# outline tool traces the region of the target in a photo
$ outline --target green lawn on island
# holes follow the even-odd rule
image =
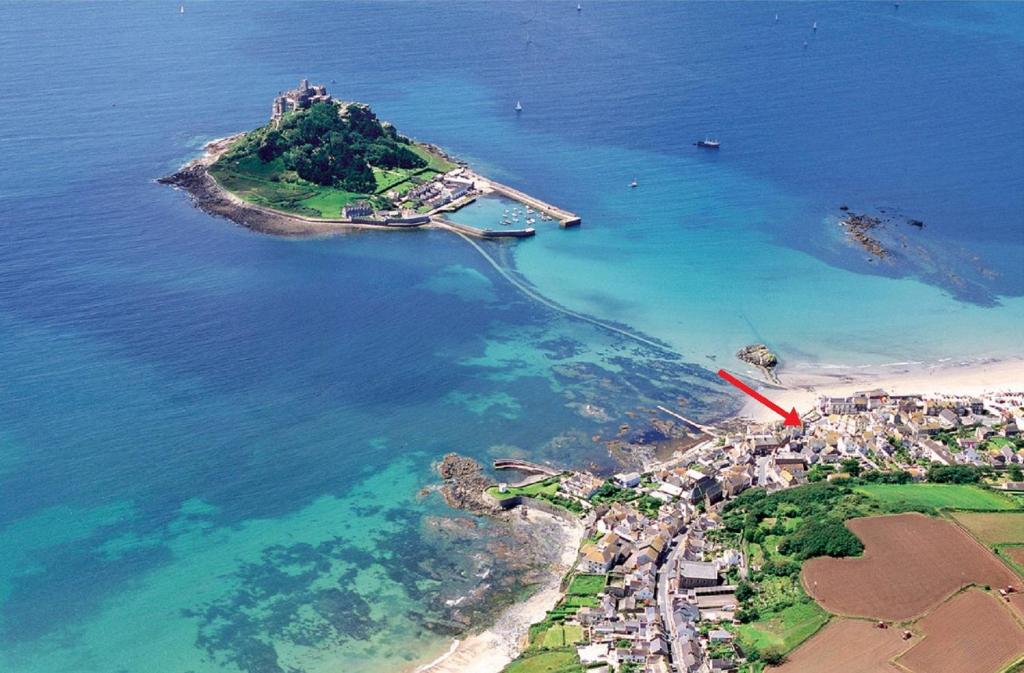
[[[244,200],[254,204],[311,217],[338,218],[342,216],[342,207],[356,201],[371,199],[392,189],[402,193],[409,191],[418,182],[432,179],[437,175],[452,169],[454,165],[419,145],[412,145],[408,148],[429,162],[427,167],[413,169],[390,169],[372,168],[377,187],[374,195],[351,192],[337,187],[319,185],[302,179],[293,171],[286,170],[281,156],[264,163],[254,156],[231,159],[226,157],[219,160],[210,167],[209,172],[221,186]]]
[[[376,194],[382,194],[396,187],[399,193],[404,193],[410,190],[415,184],[411,178],[417,178],[420,182],[428,181],[440,173],[429,168],[413,169],[384,169],[373,167],[373,171],[377,184]]]
[[[534,497],[544,494],[553,496],[557,494],[560,478],[556,477],[551,477],[535,483],[520,487],[509,487],[504,493],[500,492],[497,486],[493,486],[487,489],[487,493],[495,498],[500,499],[518,495]]]
[[[867,484],[855,486],[855,491],[880,501],[887,505],[903,505],[910,509],[922,508],[976,510],[1012,510],[1018,507],[1016,502],[1004,495],[974,485],[924,483],[926,484]]]
[[[789,652],[824,626],[829,618],[829,614],[809,598],[806,602],[798,602],[778,612],[769,614],[760,619],[737,627],[741,645],[763,652],[768,648],[784,654]]]
[[[434,171],[438,173],[446,173],[456,168],[456,164],[449,161],[429,150],[425,146],[415,143],[410,146],[411,150],[423,158],[428,162],[426,169]]]
[[[502,673],[583,673],[583,668],[574,649],[553,650],[524,654],[512,662],[504,669]]]

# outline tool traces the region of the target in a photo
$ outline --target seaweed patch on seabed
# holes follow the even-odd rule
[[[373,552],[353,548],[350,541],[338,538],[318,544],[275,545],[264,550],[258,562],[245,564],[234,573],[236,589],[211,602],[184,613],[200,622],[196,645],[213,661],[260,673],[290,673],[291,669],[281,661],[275,645],[333,649],[353,643],[366,644],[389,634],[404,637],[419,634],[458,635],[472,623],[480,623],[520,596],[523,590],[545,579],[544,569],[558,558],[558,547],[535,527],[517,522],[487,522],[469,517],[424,517],[416,510],[388,512],[388,519],[403,520],[402,529],[410,532],[391,536]],[[410,608],[404,613],[379,617],[356,583],[365,573],[380,574],[404,593]]]
[[[564,338],[556,342],[542,342],[538,345],[554,363],[551,368],[551,374],[568,406],[591,424],[566,430],[536,452],[538,457],[557,456],[559,464],[566,465],[566,455],[589,456],[588,470],[604,473],[625,464],[637,466],[668,458],[677,450],[684,450],[701,438],[700,433],[657,410],[659,406],[682,410],[690,417],[703,420],[717,420],[737,411],[737,404],[712,371],[686,361],[679,355],[622,339],[603,351],[597,361],[574,358],[578,351],[570,349]],[[609,451],[608,457],[595,457],[593,450],[578,450],[602,440]]]
[[[866,261],[879,274],[897,278],[911,276],[948,291],[957,300],[984,306],[997,306],[1001,303],[990,285],[1000,277],[979,254],[962,246],[952,247],[946,240],[936,240],[929,237],[925,222],[902,214],[897,208],[877,208],[871,213],[854,213],[846,205],[839,207],[843,214],[837,221],[839,227],[846,231],[848,241],[868,253]]]

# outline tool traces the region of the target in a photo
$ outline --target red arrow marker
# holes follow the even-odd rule
[[[728,372],[721,368],[717,374],[728,382],[784,418],[784,426],[800,427],[802,423],[798,413],[795,408],[791,409],[788,413],[779,406],[744,383]]]

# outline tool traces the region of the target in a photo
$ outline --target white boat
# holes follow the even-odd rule
[[[526,220],[526,224],[530,224],[530,225],[534,224],[536,220],[533,218],[529,218]]]
[[[815,20],[812,25],[812,30],[815,31],[817,30],[817,24]]]
[[[577,12],[581,12],[582,11],[582,7],[580,3],[578,3],[577,6],[576,10]]]
[[[630,188],[636,188],[638,185],[638,183],[636,179],[633,179],[629,185]]]
[[[708,137],[703,140],[699,141],[694,144],[699,147],[710,149],[720,149],[720,142],[716,139]]]
[[[516,112],[520,112],[523,110],[523,106],[522,106],[520,101],[518,99],[514,108]]]
[[[185,12],[184,4],[183,3],[179,5],[179,14],[184,14]]]
[[[778,22],[779,18],[778,14],[775,14],[775,18],[774,16],[775,22]]]

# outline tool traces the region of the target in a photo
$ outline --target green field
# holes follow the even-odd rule
[[[607,576],[602,574],[579,574],[574,576],[568,588],[567,593],[571,595],[597,595],[604,589],[607,580]]]
[[[1015,502],[1004,495],[972,485],[944,484],[867,484],[856,486],[854,490],[890,506],[900,505],[910,509],[920,508],[978,510],[1011,510],[1017,507]]]
[[[555,649],[573,645],[583,640],[583,627],[577,624],[554,624],[536,638],[536,645],[541,648],[548,649]]]
[[[786,654],[819,630],[829,620],[829,615],[811,599],[806,601],[794,604],[778,612],[769,614],[756,621],[741,625],[737,628],[741,645],[748,649],[752,648],[762,652],[769,648]]]
[[[456,164],[449,161],[430,151],[425,146],[415,143],[409,147],[414,152],[429,162],[425,170],[431,170],[440,173],[445,173],[456,168]]]
[[[440,173],[429,168],[415,169],[393,169],[389,170],[378,168],[372,168],[377,184],[376,194],[382,194],[400,185],[399,193],[404,193],[414,186],[410,178],[415,177],[423,181],[428,181]]]
[[[252,155],[239,158],[224,157],[210,167],[209,172],[221,186],[244,200],[254,204],[311,217],[339,218],[344,205],[361,200],[374,200],[374,195],[357,193],[330,186],[322,186],[302,179],[293,171],[286,170],[282,157],[264,163]],[[414,185],[413,176],[417,181],[431,179],[440,173],[451,169],[455,166],[419,145],[414,145],[409,148],[428,161],[428,167],[416,169],[372,169],[377,185],[376,196],[395,188],[400,194],[409,191]]]
[[[487,489],[487,493],[493,497],[500,499],[518,495],[533,497],[544,495],[556,495],[560,481],[560,477],[551,477],[541,481],[521,487],[510,487],[502,494],[496,485]]]
[[[1009,512],[960,512],[953,514],[954,518],[974,534],[980,540],[987,545],[1000,544],[1024,544],[1024,511],[1013,511]]]
[[[512,662],[504,669],[502,673],[583,673],[583,669],[574,649],[565,649],[563,650],[542,651],[535,653],[528,653],[521,656]]]

